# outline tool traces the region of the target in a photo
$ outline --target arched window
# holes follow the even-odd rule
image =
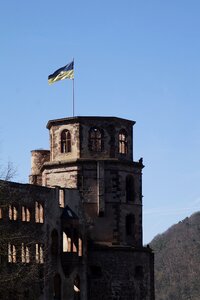
[[[120,130],[118,139],[119,143],[119,153],[123,154],[127,154],[128,152],[128,147],[127,136],[127,132],[123,129],[121,130]]]
[[[36,243],[35,253],[36,263],[43,264],[44,262],[44,255],[43,248],[43,244],[40,244]]]
[[[42,204],[41,204],[37,202],[35,202],[35,219],[36,223],[44,223],[44,210]]]
[[[22,243],[21,248],[21,259],[22,263],[29,263],[30,261],[30,254],[29,247],[24,245],[24,243]]]
[[[17,254],[16,250],[16,246],[12,244],[9,243],[8,246],[8,262],[11,263],[16,263],[17,259],[16,258],[16,252]]]
[[[80,300],[80,279],[78,275],[77,275],[74,280],[74,300]]]
[[[11,205],[9,205],[9,219],[12,220],[17,220],[18,212],[17,213],[17,208],[15,206]]]
[[[63,252],[71,252],[72,248],[71,250],[72,246],[71,248],[72,245],[71,244],[71,237],[67,236],[67,235],[64,231],[63,234]]]
[[[135,216],[132,214],[130,214],[126,216],[126,235],[130,235],[128,236],[134,235],[135,220]]]
[[[52,243],[51,244],[51,251],[53,255],[57,255],[58,253],[58,233],[56,229],[53,229],[52,233],[51,234]]]
[[[94,127],[90,129],[89,134],[89,149],[94,152],[99,152],[103,151],[103,131],[99,131],[101,130],[96,127]]]
[[[59,274],[56,274],[54,277],[54,285],[53,283],[54,287],[54,299],[57,300],[61,300],[61,278]]]
[[[30,222],[30,212],[29,208],[25,207],[27,206],[22,206],[22,221],[25,222]]]
[[[66,130],[66,129],[62,131],[61,134],[61,153],[66,153],[71,152],[71,135],[69,131],[70,130]]]
[[[135,195],[134,180],[134,179],[132,175],[127,175],[126,180],[126,200],[127,202],[134,201]]]
[[[65,204],[65,194],[64,189],[59,189],[59,206],[63,208],[64,208]]]

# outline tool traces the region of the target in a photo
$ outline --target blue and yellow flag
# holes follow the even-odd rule
[[[52,74],[48,76],[48,83],[51,84],[52,84],[57,81],[65,79],[73,79],[74,77],[74,61],[72,61],[72,62],[61,68],[57,70]]]

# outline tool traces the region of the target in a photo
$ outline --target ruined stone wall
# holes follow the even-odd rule
[[[66,271],[60,259],[63,251],[63,242],[61,218],[65,205],[71,206],[74,211],[80,218],[80,223],[84,224],[84,215],[80,205],[81,202],[78,190],[68,189],[64,189],[64,202],[62,208],[59,201],[60,193],[60,187],[50,188],[35,185],[12,183],[5,182],[5,186],[0,181],[0,206],[2,214],[0,220],[0,228],[10,243],[15,245],[17,250],[17,262],[8,264],[7,249],[8,245],[5,245],[5,261],[1,260],[1,264],[0,276],[6,273],[1,273],[8,269],[9,275],[13,273],[15,277],[15,271],[18,265],[21,266],[21,247],[22,243],[29,246],[30,252],[30,263],[23,264],[24,271],[28,274],[33,267],[37,268],[40,273],[35,274],[41,277],[30,277],[24,280],[25,283],[18,290],[17,286],[14,294],[22,296],[26,294],[26,298],[31,300],[36,299],[41,300],[54,299],[54,284],[55,276],[59,276],[61,281],[61,294],[63,300],[74,299],[74,281],[77,275],[81,278],[81,292],[83,300],[87,300],[87,287],[85,265],[83,261],[85,258],[87,250],[85,246],[86,242],[84,242],[83,251],[83,258],[80,264],[77,259],[76,264],[69,265],[71,270],[66,277]],[[44,263],[36,263],[36,243],[42,245]],[[41,204],[43,208],[43,214],[42,222],[36,222],[36,202]],[[17,212],[17,220],[9,220],[9,205],[15,205]],[[24,206],[30,210],[30,221],[26,222],[22,222],[22,207]],[[10,299],[10,292],[9,287],[4,293],[4,300]],[[78,230],[85,241],[85,236],[84,225]],[[53,246],[53,236],[57,235],[57,244]],[[2,247],[1,239],[5,238],[1,233],[0,241]],[[27,288],[29,286],[26,280],[31,283],[31,287]],[[73,253],[69,253],[71,256]]]
[[[6,278],[8,272],[11,280],[4,292],[4,297],[1,299],[15,299],[14,296],[19,297],[24,297],[25,294],[28,299],[45,299],[41,293],[45,284],[43,274],[43,268],[44,264],[36,259],[36,245],[41,245],[43,250],[43,258],[46,264],[46,256],[48,249],[47,223],[48,218],[47,209],[47,202],[53,201],[54,195],[50,189],[27,184],[22,184],[10,182],[6,182],[0,181],[0,206],[2,209],[2,217],[0,220],[0,229],[1,233],[0,240],[0,244],[7,248],[5,254],[0,253],[4,259],[2,261],[0,277]],[[9,261],[8,250],[8,242],[16,248],[16,261]],[[22,259],[22,246],[29,248],[29,261],[23,262]],[[37,202],[40,206],[41,209],[40,220],[36,220],[37,216],[36,212]],[[14,295],[10,296],[13,291],[13,286],[15,278],[17,279],[14,288]],[[20,273],[24,274],[23,278],[19,277]],[[13,212],[15,212],[15,218],[13,213]]]
[[[116,204],[107,203],[105,207],[105,215],[101,217],[94,217],[95,213],[95,209],[94,205],[88,204],[84,204],[86,213],[86,217],[91,225],[91,228],[89,228],[88,232],[91,239],[96,242],[101,242],[119,244],[125,245],[127,244],[137,246],[142,246],[142,222],[141,207],[138,208],[130,205]],[[127,236],[126,229],[126,217],[130,212],[134,213],[136,221],[135,222],[135,227],[134,232],[131,236]]]
[[[74,165],[67,164],[53,165],[49,164],[45,169],[43,172],[42,177],[42,185],[50,187],[58,186],[68,188],[77,188],[77,183],[78,169],[77,165],[73,164]]]
[[[119,248],[111,247],[106,249],[98,248],[100,249],[93,249],[89,252],[88,263],[88,275],[89,277],[88,299],[93,300],[103,299],[108,300],[154,300],[153,283],[153,274],[152,270],[153,262],[153,254],[147,249],[144,248],[139,251],[136,251],[132,248]]]
[[[85,212],[88,219],[92,224],[92,229],[90,230],[91,238],[96,241],[115,242],[125,244],[133,244],[139,246],[142,244],[142,206],[141,183],[141,172],[142,166],[138,164],[127,164],[112,162],[112,160],[104,161],[103,170],[100,177],[98,179],[98,161],[88,161],[82,162],[82,167],[79,168],[81,181],[80,188],[85,208]],[[126,194],[126,179],[127,175],[132,175],[134,179],[134,191],[133,200],[127,203]],[[134,236],[126,236],[126,215],[133,214],[135,218],[134,232]],[[102,189],[99,191],[99,184],[100,187],[102,182]]]

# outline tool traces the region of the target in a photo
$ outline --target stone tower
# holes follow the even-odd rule
[[[47,127],[50,133],[50,151],[44,150],[32,150],[32,166],[30,178],[30,183],[51,187],[57,187],[65,193],[65,190],[76,189],[80,196],[78,200],[65,197],[65,202],[63,206],[67,206],[70,217],[74,215],[74,221],[67,228],[76,227],[73,232],[80,231],[83,242],[83,256],[82,261],[73,260],[75,264],[70,266],[70,261],[62,260],[63,270],[63,277],[70,281],[74,269],[80,270],[78,279],[79,293],[74,295],[74,299],[95,300],[101,299],[148,300],[154,300],[153,255],[150,249],[142,245],[142,174],[143,164],[142,159],[134,162],[133,143],[133,126],[136,122],[116,117],[73,117],[48,121]],[[73,298],[66,298],[62,295],[62,299],[73,299]]]

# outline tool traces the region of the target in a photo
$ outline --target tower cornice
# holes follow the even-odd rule
[[[116,122],[116,121],[128,123],[128,124],[133,126],[136,122],[131,120],[121,118],[117,117],[109,116],[74,116],[76,117],[71,117],[63,118],[59,119],[49,120],[46,126],[49,130],[52,126],[60,125],[68,123],[68,124],[79,123],[84,122],[85,123],[89,121],[108,121],[112,123],[113,121]]]

